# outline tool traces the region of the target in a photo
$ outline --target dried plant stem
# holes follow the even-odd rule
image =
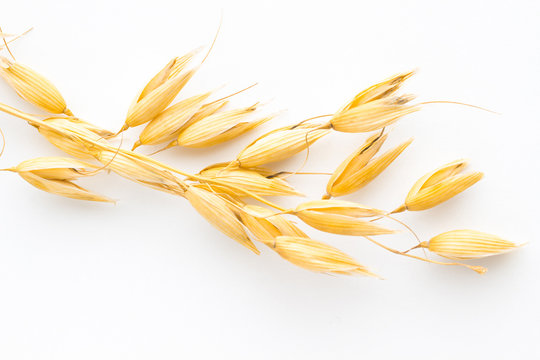
[[[0,151],[0,158],[3,155],[5,148],[6,143],[4,134],[2,130],[1,129],[0,127],[0,134],[2,138],[2,147]]]
[[[491,113],[498,115],[501,115],[501,113],[496,112],[480,106],[464,103],[455,101],[435,100],[433,101],[428,101],[419,103],[418,105],[435,104],[449,104],[460,105],[477,109]]]
[[[282,175],[287,175],[291,174],[298,175],[332,175],[332,173],[328,172],[298,172],[284,171],[280,171],[270,176],[267,177],[269,178],[278,177]]]
[[[320,115],[308,118],[301,121],[294,126],[296,127],[302,124],[311,120],[327,117],[330,117],[334,115],[335,114],[323,114],[325,115]]]
[[[3,35],[4,45],[0,46],[0,50],[2,50],[4,47],[8,49],[8,50],[9,52],[9,48],[6,46],[9,44],[17,40],[28,33],[33,30],[33,27],[30,28],[22,33],[15,36],[9,40],[6,41],[6,39],[5,34],[2,34]],[[1,33],[1,29],[0,32]],[[11,55],[11,52],[10,53]]]
[[[487,269],[481,266],[475,266],[462,263],[452,262],[443,262],[432,260],[402,252],[395,249],[389,247],[375,240],[368,236],[363,236],[368,240],[378,246],[382,248],[395,254],[404,256],[431,263],[442,265],[459,266],[463,266],[472,270],[480,274],[486,273]]]
[[[51,126],[43,122],[39,119],[29,114],[23,112],[6,104],[0,103],[0,111],[1,111],[14,116],[28,121],[32,123],[37,122],[43,123],[43,125],[49,128],[51,128]]]
[[[4,35],[2,30],[0,26],[0,33],[3,35],[1,36],[5,47],[9,53],[13,60],[14,59],[15,61],[15,58],[10,49],[8,45],[8,43],[5,36]]]

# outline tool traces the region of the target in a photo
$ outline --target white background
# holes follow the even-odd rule
[[[33,25],[36,29],[11,47],[18,60],[42,72],[60,88],[71,109],[79,116],[114,130],[121,127],[127,108],[137,92],[170,58],[212,41],[223,8],[223,26],[212,55],[181,96],[186,96],[226,84],[221,96],[257,81],[260,86],[232,101],[239,107],[258,99],[269,102],[266,112],[287,109],[281,117],[233,143],[204,150],[175,149],[156,157],[192,172],[214,162],[230,160],[254,136],[275,127],[336,110],[356,92],[399,71],[420,70],[403,91],[418,94],[418,100],[456,100],[483,106],[502,113],[498,115],[453,105],[427,105],[423,111],[403,119],[390,134],[386,149],[414,135],[414,143],[380,178],[348,199],[385,209],[397,206],[417,177],[446,162],[462,157],[471,158],[471,169],[485,171],[486,178],[462,195],[433,210],[400,216],[425,240],[442,231],[469,227],[530,244],[512,254],[475,262],[490,268],[484,277],[464,269],[431,265],[394,256],[358,238],[332,236],[310,230],[311,235],[348,252],[387,280],[314,274],[292,266],[267,249],[258,257],[210,227],[184,200],[138,186],[112,174],[82,180],[83,185],[119,200],[116,206],[65,199],[36,190],[13,173],[1,173],[0,240],[0,359],[157,359],[202,358],[269,359],[400,358],[404,359],[537,358],[540,354],[540,313],[538,223],[538,155],[540,59],[540,4],[536,1],[354,1],[348,2],[278,1],[4,1],[0,21],[5,32],[20,32]],[[5,168],[31,157],[62,154],[22,121],[1,114],[0,121],[8,145],[0,163]],[[330,171],[366,138],[361,134],[333,134],[313,146],[306,171]],[[312,198],[321,196],[327,176],[297,176],[289,180]],[[0,101],[37,113],[1,83]],[[404,249],[415,242],[405,233],[386,240],[391,245]],[[295,170],[303,161],[302,155],[275,167]],[[126,133],[125,144],[135,141],[139,129]]]

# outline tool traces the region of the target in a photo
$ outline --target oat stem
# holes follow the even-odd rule
[[[454,262],[442,262],[428,259],[413,255],[402,252],[395,249],[389,247],[367,236],[363,237],[380,247],[395,254],[404,256],[412,258],[426,262],[442,265],[446,265],[463,266],[468,268],[480,274],[486,273],[487,269],[480,266],[474,266],[466,264]]]

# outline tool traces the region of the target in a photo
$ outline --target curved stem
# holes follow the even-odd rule
[[[402,221],[389,215],[383,215],[386,217],[398,223],[407,229],[415,238],[418,242],[418,243],[422,243],[421,242],[418,236],[414,231],[412,228]]]
[[[0,111],[7,113],[14,116],[28,121],[32,123],[34,122],[39,124],[44,123],[39,119],[29,114],[23,112],[15,108],[5,104],[1,103],[0,104]]]
[[[430,101],[422,102],[416,105],[435,104],[453,104],[460,105],[477,109],[495,114],[500,115],[502,115],[499,113],[491,110],[478,106],[470,104],[453,101],[449,101],[439,100],[440,101],[434,100],[436,101]]]
[[[459,266],[463,266],[468,268],[480,274],[486,273],[487,269],[481,266],[474,266],[466,264],[454,262],[443,262],[427,259],[417,256],[405,253],[389,247],[367,236],[364,236],[366,239],[392,253],[412,258],[426,262],[442,265]]]
[[[6,142],[5,137],[3,132],[0,127],[0,132],[2,139],[2,147],[0,151],[0,158],[3,154],[5,149]]]
[[[0,33],[5,47],[11,56],[14,61],[16,61],[16,60],[10,49],[6,40],[6,38],[0,26]]]
[[[33,27],[32,27],[20,34],[15,36],[9,40],[8,39],[7,44],[9,44],[15,41],[25,35],[32,30],[33,30]],[[0,50],[2,50],[7,45],[2,45],[1,47],[0,45]],[[6,41],[5,37],[5,33],[4,35],[3,33],[4,41]]]
[[[320,115],[312,117],[306,119],[301,121],[293,126],[292,128],[298,127],[300,125],[308,121],[320,118],[329,117],[333,116],[335,114],[323,114],[325,115]]]
[[[213,104],[227,99],[231,97],[241,93],[248,90],[248,89],[252,88],[257,85],[259,84],[257,82],[245,88],[223,97],[219,99],[213,101],[207,104]]]
[[[280,177],[283,175],[287,175],[291,174],[298,175],[332,175],[332,173],[322,172],[297,172],[285,171],[281,171],[274,174],[267,176],[267,178],[272,179],[270,178]]]

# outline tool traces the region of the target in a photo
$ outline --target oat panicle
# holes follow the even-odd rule
[[[333,199],[357,191],[381,174],[411,144],[412,138],[377,156],[387,138],[386,129],[405,116],[420,110],[424,104],[449,103],[474,106],[450,101],[413,102],[414,96],[397,93],[414,71],[396,74],[358,93],[334,113],[312,117],[293,125],[284,126],[263,134],[244,147],[233,161],[206,166],[198,173],[188,172],[134,151],[138,146],[164,144],[163,150],[176,146],[196,148],[205,148],[235,139],[275,117],[271,115],[253,117],[261,104],[224,110],[232,97],[254,85],[214,101],[209,100],[216,90],[184,98],[173,105],[174,100],[206,60],[217,38],[217,33],[203,61],[193,67],[192,61],[200,49],[172,59],[144,86],[128,109],[122,128],[116,134],[72,115],[57,88],[42,75],[15,60],[8,46],[8,35],[0,30],[0,37],[13,60],[0,56],[0,75],[23,99],[53,115],[31,115],[0,102],[0,111],[26,121],[51,143],[73,157],[40,157],[24,161],[16,166],[0,170],[16,173],[33,186],[49,193],[80,200],[114,202],[109,198],[96,194],[75,184],[77,179],[111,171],[138,184],[186,199],[197,212],[219,231],[258,254],[257,241],[295,265],[318,273],[378,276],[348,255],[334,247],[312,239],[299,225],[306,225],[320,231],[341,235],[358,236],[394,254],[433,264],[465,267],[481,274],[488,270],[481,266],[451,261],[439,261],[407,253],[411,250],[420,248],[447,258],[460,260],[475,259],[504,253],[521,246],[497,236],[472,230],[453,230],[441,234],[422,242],[415,231],[393,214],[407,210],[418,211],[431,208],[459,194],[480,180],[484,174],[477,172],[464,174],[465,160],[458,160],[440,167],[423,176],[412,187],[401,206],[391,212],[353,202]],[[261,167],[287,159],[305,150],[307,161],[311,145],[334,131],[346,133],[361,133],[377,131],[339,165],[333,173],[297,170],[293,172]],[[302,196],[286,179],[291,175],[331,175],[322,200],[305,201],[290,208],[270,200],[266,196]],[[419,244],[406,251],[397,250],[370,237],[398,232],[380,225],[379,220],[391,220],[408,229]],[[123,135],[118,146],[111,139],[123,131],[146,123],[131,151],[123,148]]]

